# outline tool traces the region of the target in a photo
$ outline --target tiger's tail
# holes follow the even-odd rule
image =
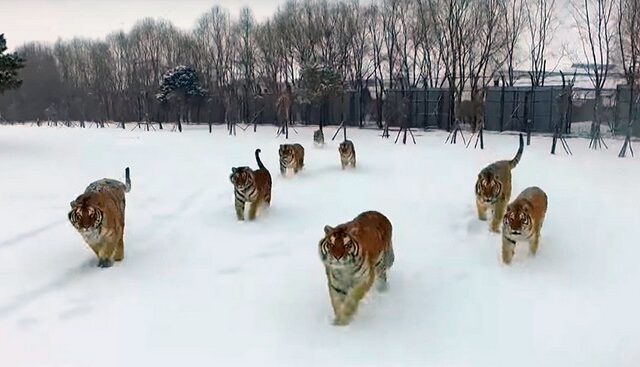
[[[126,167],[125,170],[125,192],[128,193],[131,189],[130,171],[129,167]]]
[[[261,149],[256,149],[255,154],[256,160],[258,165],[260,169],[262,169],[266,170],[266,168],[263,164],[259,156],[259,154],[261,151]]]
[[[524,139],[522,134],[520,134],[519,137],[519,148],[514,158],[510,161],[510,165],[511,169],[515,168],[521,159],[524,148]]]

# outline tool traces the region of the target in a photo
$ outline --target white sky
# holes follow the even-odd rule
[[[127,32],[139,20],[145,17],[162,18],[170,20],[175,26],[190,30],[201,15],[215,5],[225,8],[235,17],[243,6],[249,6],[258,20],[262,20],[274,13],[278,6],[284,4],[287,0],[0,0],[0,33],[5,33],[10,51],[22,44],[31,41],[55,42],[58,38],[69,39],[75,36],[94,38],[103,38],[111,32],[123,29]],[[548,71],[557,65],[565,70],[574,61],[583,59],[579,38],[574,28],[574,21],[570,14],[570,0],[557,0],[560,26],[557,30],[549,50]],[[525,68],[529,65],[518,65]],[[568,56],[564,51],[570,51]],[[526,59],[526,54],[521,56]]]
[[[0,0],[0,33],[5,33],[10,51],[27,41],[36,41],[55,42],[58,38],[69,39],[75,36],[94,38],[102,38],[114,31],[122,29],[129,30],[136,21],[145,17],[166,18],[178,27],[187,29],[193,26],[198,17],[215,5],[223,6],[236,17],[242,7],[247,6],[252,9],[256,18],[260,20],[270,16],[284,0],[153,0]]]

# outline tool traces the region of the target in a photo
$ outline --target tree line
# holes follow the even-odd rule
[[[26,61],[21,88],[0,95],[0,113],[5,120],[142,121],[189,121],[222,122],[230,120],[250,122],[290,86],[300,111],[318,109],[319,115],[308,113],[301,116],[321,116],[331,100],[338,101],[345,90],[355,91],[364,107],[365,99],[373,101],[367,108],[371,118],[381,123],[384,117],[382,99],[389,92],[403,92],[417,87],[448,88],[456,101],[482,99],[482,89],[499,78],[508,86],[517,83],[516,64],[529,64],[529,78],[532,85],[543,85],[548,66],[546,62],[558,22],[559,9],[556,0],[380,0],[361,5],[358,1],[292,0],[281,7],[268,19],[258,23],[249,8],[243,8],[237,16],[216,5],[200,17],[192,29],[183,30],[162,19],[143,18],[128,32],[115,32],[100,40],[81,39],[59,40],[55,44],[29,43],[18,48],[15,53]],[[585,56],[594,66],[592,72],[595,87],[602,87],[611,60],[619,60],[631,85],[637,83],[640,49],[640,0],[576,0],[573,13],[582,36]],[[193,85],[180,89],[177,71]]]

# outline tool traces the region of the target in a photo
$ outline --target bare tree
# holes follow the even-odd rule
[[[253,30],[255,23],[251,10],[248,8],[243,8],[240,14],[240,18],[236,28],[239,34],[240,39],[238,56],[238,65],[243,95],[241,106],[243,120],[248,123],[252,120],[252,116],[254,112],[251,104],[255,90],[255,65],[256,61],[255,54],[255,42],[254,38],[255,34]]]
[[[352,85],[355,89],[358,97],[357,106],[359,125],[362,126],[365,113],[365,95],[368,95],[367,85],[373,73],[373,61],[371,55],[372,49],[369,34],[368,24],[369,22],[367,10],[359,5],[358,1],[354,0],[351,4],[353,14],[352,25],[354,33],[349,45],[351,52],[350,57],[351,61],[350,63],[351,67],[349,73],[351,75]]]
[[[618,4],[617,25],[618,36],[619,56],[623,68],[624,74],[629,90],[628,123],[625,140],[618,157],[625,157],[628,148],[633,156],[634,153],[631,144],[631,135],[632,127],[636,117],[634,105],[638,103],[638,96],[637,85],[640,78],[640,41],[639,37],[640,33],[640,1],[636,0],[620,0]]]
[[[525,24],[524,7],[524,0],[504,0],[502,4],[505,8],[502,12],[504,16],[504,31],[506,47],[506,65],[508,86],[514,86],[516,81],[514,73],[514,67],[516,60],[516,53]]]
[[[385,88],[383,76],[382,53],[383,42],[382,29],[382,21],[379,8],[375,3],[366,9],[368,24],[369,36],[371,40],[374,76],[375,82],[375,104],[374,104],[376,119],[379,128],[382,128],[383,110],[383,99]]]
[[[431,13],[433,9],[423,0],[417,0],[418,27],[420,40],[420,49],[424,70],[422,76],[423,84],[427,87],[441,87],[445,80],[445,66],[447,53],[440,35],[442,28],[434,21],[438,18]]]
[[[574,2],[574,16],[581,38],[584,55],[587,60],[587,71],[595,90],[594,119],[591,128],[591,138],[590,147],[596,149],[606,144],[601,136],[601,129],[602,91],[609,75],[610,63],[612,55],[612,48],[615,35],[615,25],[613,16],[614,0],[582,0]]]
[[[533,86],[539,86],[544,85],[544,81],[546,70],[546,58],[549,45],[557,28],[556,5],[556,0],[531,0],[526,3],[526,14],[530,63],[530,71],[531,81]]]

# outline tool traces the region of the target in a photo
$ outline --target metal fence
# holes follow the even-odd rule
[[[615,121],[616,130],[626,132],[629,120],[633,121],[632,128],[632,135],[640,138],[640,89],[636,88],[632,89],[631,87],[624,85],[619,85],[616,90]]]
[[[397,101],[403,93],[406,100],[406,110],[403,114],[405,119],[406,126],[413,128],[434,129],[448,129],[452,120],[452,106],[453,100],[452,95],[449,89],[440,88],[421,89],[418,88],[405,91],[398,90],[387,91],[385,98],[386,100]],[[403,122],[394,122],[389,126],[400,125]]]
[[[560,129],[567,133],[570,131],[571,121],[572,89],[568,87],[548,86],[550,87],[487,87],[484,109],[484,126],[486,130],[497,131],[511,130],[550,133],[559,125]]]

